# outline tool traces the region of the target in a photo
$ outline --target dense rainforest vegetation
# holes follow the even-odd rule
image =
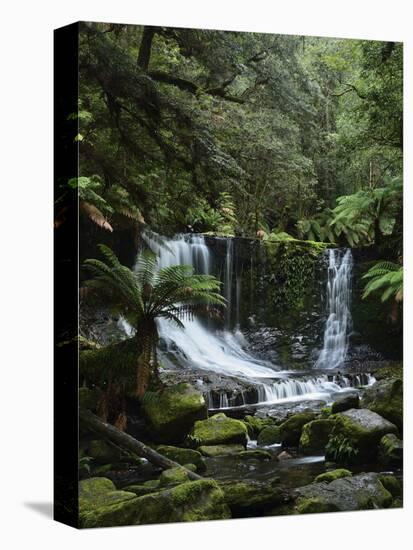
[[[233,235],[255,236],[258,231],[268,235],[283,232],[316,240],[346,240],[351,244],[370,241],[393,230],[395,216],[402,208],[395,199],[389,209],[388,196],[399,193],[403,144],[402,107],[402,46],[390,43],[288,36],[101,24],[83,27],[80,45],[81,88],[78,118],[82,178],[79,183],[85,213],[107,227],[127,222],[127,217],[170,233],[189,229]],[[379,210],[377,218],[371,210]]]
[[[403,131],[403,47],[400,43],[161,27],[83,23],[79,35],[79,109],[67,116],[78,123],[79,173],[60,183],[55,228],[64,225],[68,199],[79,198],[81,283],[80,330],[81,478],[80,509],[84,527],[378,508],[401,505],[402,403],[401,353],[403,285],[403,214],[402,191]],[[282,460],[291,460],[292,469],[276,470]],[[395,475],[382,475],[384,466],[394,468]]]

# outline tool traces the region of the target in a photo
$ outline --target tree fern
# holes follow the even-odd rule
[[[391,298],[400,303],[403,299],[403,266],[389,261],[380,261],[373,266],[362,278],[368,280],[363,293],[363,298],[368,297],[371,293],[381,291],[381,299],[383,303]]]
[[[141,345],[141,352],[137,358],[136,393],[140,396],[144,395],[152,372],[157,370],[155,349],[158,337],[156,319],[163,318],[174,323],[180,328],[184,328],[183,319],[191,319],[196,315],[215,316],[220,314],[220,309],[226,306],[226,301],[219,292],[221,284],[214,276],[194,274],[192,266],[178,265],[168,267],[158,270],[156,255],[150,251],[145,251],[139,256],[133,271],[121,264],[112,250],[101,244],[99,248],[104,260],[92,259],[85,260],[84,266],[92,273],[93,277],[85,283],[88,287],[105,296],[116,310],[128,320],[134,328]]]

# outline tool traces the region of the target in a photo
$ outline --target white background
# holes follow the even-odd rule
[[[0,543],[2,548],[84,549],[136,546],[202,549],[267,546],[271,548],[343,549],[411,547],[408,515],[412,518],[411,463],[412,435],[407,440],[406,487],[405,510],[397,510],[185,524],[78,531],[51,521],[52,477],[52,101],[52,29],[79,20],[85,20],[228,29],[405,41],[405,111],[406,115],[405,164],[405,263],[407,275],[411,274],[412,240],[412,194],[410,190],[412,175],[412,82],[413,34],[409,0],[316,0],[249,1],[237,0],[155,0],[147,1],[111,0],[21,1],[5,0],[1,7],[0,44],[0,137],[2,144],[0,170],[0,241],[1,247],[0,284],[0,373]],[[406,434],[411,433],[412,329],[411,280],[406,285],[405,320]]]

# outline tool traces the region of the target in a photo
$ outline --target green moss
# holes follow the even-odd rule
[[[320,415],[323,419],[327,418],[332,414],[331,407],[327,406],[325,407],[323,407],[320,411]]]
[[[385,418],[397,426],[401,431],[403,427],[403,381],[399,378],[387,380],[387,379],[379,381],[366,391],[363,400],[363,405],[374,412]]]
[[[104,440],[93,440],[88,444],[87,455],[93,457],[96,462],[102,464],[115,463],[120,461],[122,454],[120,449]]]
[[[159,481],[157,480],[158,481],[157,485],[153,487],[147,486],[143,484],[139,485],[135,484],[124,487],[124,490],[133,493],[137,496],[142,496],[156,492],[159,490]]]
[[[197,471],[205,471],[206,467],[200,452],[192,449],[175,447],[175,446],[162,445],[157,447],[157,452],[177,463],[183,465],[190,463],[195,464]]]
[[[125,502],[135,497],[135,494],[127,491],[117,491],[112,481],[106,478],[99,477],[82,480],[79,484],[79,506],[81,514],[85,510],[90,511],[102,506],[106,506]]]
[[[79,371],[82,378],[86,379],[89,384],[102,385],[110,380],[115,368],[117,382],[130,390],[134,387],[136,374],[136,362],[140,352],[138,339],[134,338],[130,338],[121,342],[109,345],[99,349],[89,349],[79,352]]]
[[[315,482],[326,482],[330,483],[336,479],[352,476],[352,472],[346,469],[341,468],[341,469],[332,470],[319,475],[315,478]]]
[[[132,497],[128,500],[95,506],[96,507],[82,506],[80,517],[82,527],[106,527],[113,526],[195,521],[221,519],[227,519],[231,517],[230,511],[224,500],[224,495],[215,481],[211,480],[201,480],[182,484],[170,489],[138,497],[132,493]]]
[[[396,466],[401,464],[403,460],[403,441],[398,438],[395,434],[387,434],[380,439],[379,450],[379,458],[382,463],[388,466]]]
[[[185,468],[179,467],[168,469],[163,471],[159,479],[161,488],[162,487],[171,485],[175,485],[189,481],[188,474]]]
[[[377,381],[388,379],[392,379],[393,378],[403,380],[403,366],[401,363],[397,363],[397,364],[386,367],[381,368],[375,371],[374,375]]]
[[[194,473],[197,472],[197,466],[195,464],[187,463],[189,464],[184,464],[184,467],[188,470],[194,472]]]
[[[268,479],[264,484],[250,480],[237,482],[232,481],[226,482],[221,482],[220,486],[224,492],[225,496],[225,500],[235,517],[247,517],[261,512],[271,507],[277,506],[285,502],[285,492],[279,487],[277,483],[272,483]]]
[[[402,494],[402,485],[396,477],[392,475],[379,475],[379,479],[384,488],[394,497],[400,497]]]
[[[79,406],[82,408],[91,410],[92,412],[96,412],[97,408],[98,408],[99,402],[102,396],[102,391],[98,388],[91,389],[86,387],[79,387]]]
[[[328,502],[320,497],[311,497],[307,498],[303,497],[300,497],[297,502],[297,510],[299,514],[321,513],[334,512],[340,510],[333,504]]]
[[[202,394],[194,389],[190,384],[182,383],[167,388],[153,395],[151,399],[146,400],[143,405],[143,410],[144,414],[154,431],[154,436],[156,439],[166,443],[179,442],[183,440],[190,430],[196,420],[200,420],[207,417],[207,408],[206,403]]]
[[[245,446],[247,442],[247,430],[246,426],[242,421],[230,418],[223,413],[218,413],[206,420],[196,421],[191,434],[192,439],[198,443],[198,445],[203,446],[238,443]]]
[[[280,428],[277,426],[268,426],[261,431],[258,435],[257,444],[261,446],[267,446],[279,443],[281,443]]]
[[[204,456],[209,457],[225,456],[232,455],[236,455],[240,453],[245,449],[244,445],[238,444],[230,444],[228,445],[214,445],[200,446],[198,449]]]
[[[360,415],[364,414],[365,409],[358,409],[332,415],[330,418],[335,421],[334,427],[331,436],[346,439],[348,442],[357,452],[352,461],[362,462],[368,460],[373,459],[377,456],[378,450],[378,445],[380,440],[387,432],[392,433],[397,433],[397,427],[378,417],[376,421],[380,421],[379,425],[373,424],[372,426],[366,425],[347,415],[354,414],[355,411],[359,411]],[[327,451],[326,456],[327,459],[331,458]],[[376,413],[370,413],[373,415]]]
[[[289,418],[279,426],[280,439],[284,445],[289,446],[297,446],[299,443],[302,430],[305,424],[309,423],[316,418],[316,414],[312,412],[304,412],[293,415]]]
[[[248,430],[248,434],[251,439],[256,439],[261,431],[265,428],[269,426],[275,426],[275,420],[271,418],[261,418],[254,416],[248,415],[243,419],[246,425]]]
[[[299,444],[301,451],[306,454],[310,454],[323,451],[327,445],[329,436],[333,429],[335,424],[334,420],[326,419],[316,419],[304,425],[301,434]]]

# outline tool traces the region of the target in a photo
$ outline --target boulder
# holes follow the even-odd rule
[[[104,465],[116,463],[120,461],[122,456],[122,452],[119,448],[104,440],[93,440],[89,442],[86,452],[88,456],[92,457],[97,464],[104,464]]]
[[[352,447],[358,452],[354,459],[358,462],[367,461],[376,457],[378,450],[378,445],[382,437],[387,434],[392,433],[397,434],[398,431],[396,426],[376,413],[367,409],[350,409],[350,410],[334,415],[330,417],[336,421],[331,435],[347,440]],[[338,457],[331,457],[327,446],[326,459]]]
[[[288,460],[293,458],[291,454],[284,450],[284,451],[281,452],[277,457],[278,460]]]
[[[310,454],[323,453],[328,442],[328,439],[333,429],[335,424],[334,420],[327,418],[325,419],[316,419],[304,425],[302,431],[299,443],[300,451],[305,454],[309,455]]]
[[[312,412],[303,412],[295,414],[290,417],[279,426],[280,434],[280,438],[284,446],[298,446],[303,426],[316,418],[316,413]]]
[[[220,484],[225,496],[225,501],[231,510],[233,517],[250,517],[255,515],[259,515],[267,509],[271,507],[279,506],[289,500],[288,492],[279,487],[279,480],[277,477],[273,482],[269,480],[262,482],[254,480],[235,481],[221,482]]]
[[[157,452],[179,464],[184,465],[189,463],[194,464],[199,472],[205,471],[206,467],[201,454],[199,451],[191,449],[165,445],[157,446]]]
[[[194,427],[190,435],[189,442],[194,442],[199,446],[219,445],[228,444],[237,444],[246,445],[248,437],[246,425],[242,421],[230,418],[223,413],[219,413],[207,419],[195,422]]]
[[[256,416],[246,415],[244,421],[247,427],[249,437],[252,439],[257,439],[258,436],[263,429],[269,426],[275,426],[275,419],[271,418],[260,418]]]
[[[403,382],[401,378],[391,378],[377,381],[375,384],[365,390],[362,400],[362,406],[371,410],[396,425],[401,431],[403,427]]]
[[[331,413],[334,414],[345,411],[350,409],[354,409],[359,408],[360,400],[358,394],[347,394],[339,397],[333,403],[331,407]]]
[[[192,428],[196,420],[207,418],[207,406],[202,394],[187,383],[182,383],[168,387],[157,394],[156,398],[146,399],[143,405],[143,412],[153,431],[153,439],[163,443],[174,443],[183,441],[188,433]]]
[[[403,461],[403,441],[398,438],[395,434],[385,434],[381,439],[379,445],[379,459],[381,463],[387,466],[400,466]]]
[[[402,484],[394,475],[388,474],[380,474],[379,478],[383,486],[391,493],[393,497],[397,498],[402,496],[403,490]]]
[[[157,492],[160,488],[160,484],[159,480],[150,480],[142,484],[137,484],[129,485],[123,488],[124,491],[132,492],[137,496],[141,496],[152,493]]]
[[[325,482],[329,483],[337,479],[343,478],[344,477],[348,477],[352,476],[352,472],[346,469],[342,468],[341,469],[337,469],[326,472],[317,476],[314,481],[317,482]]]
[[[236,455],[240,453],[245,450],[244,445],[238,444],[231,445],[214,445],[202,446],[197,449],[203,455],[207,457],[214,457],[221,456]]]
[[[268,426],[263,429],[259,434],[257,440],[257,444],[260,446],[269,446],[275,444],[281,443],[280,430],[278,426]]]
[[[87,514],[93,514],[95,510],[113,507],[120,507],[127,502],[136,499],[136,495],[132,492],[126,491],[118,491],[112,481],[103,477],[97,477],[79,481],[79,512],[82,525]]]
[[[177,485],[189,481],[188,472],[184,468],[180,467],[174,467],[176,468],[171,468],[163,471],[160,476],[159,481],[159,487],[172,486]]]
[[[301,514],[340,511],[350,511],[383,508],[389,508],[393,502],[393,498],[390,492],[385,488],[380,480],[379,474],[375,473],[363,473],[358,475],[350,477],[345,477],[328,482],[316,482],[300,488],[295,491],[298,496],[296,503],[297,505],[297,511]]]
[[[160,491],[139,497],[132,493],[133,497],[110,504],[105,504],[94,506],[84,505],[81,511],[81,526],[86,528],[95,527],[107,527],[114,526],[196,521],[223,519],[231,518],[230,510],[224,501],[224,494],[214,480],[206,480],[187,482],[167,490]]]

